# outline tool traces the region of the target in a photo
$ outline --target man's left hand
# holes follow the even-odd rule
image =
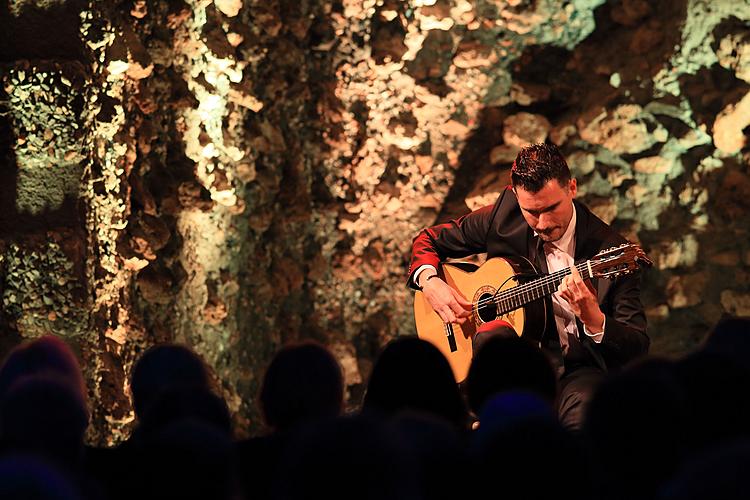
[[[594,291],[589,282],[584,282],[576,267],[572,264],[571,268],[571,275],[564,277],[558,289],[561,298],[567,301],[575,315],[580,319],[585,326],[588,332],[594,334],[603,332],[603,328],[605,317],[599,307],[597,298]]]

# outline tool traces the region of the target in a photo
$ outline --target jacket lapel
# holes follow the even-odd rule
[[[541,274],[548,274],[548,269],[542,248],[543,243],[539,237],[534,235],[533,229],[527,225],[528,229],[527,234],[527,249],[528,247],[527,255],[536,268],[537,272]]]
[[[576,263],[589,259],[596,255],[601,249],[602,242],[590,236],[595,226],[592,215],[588,209],[583,205],[574,200],[576,208],[576,215],[577,219],[576,223],[575,242],[576,242],[574,259]],[[610,286],[610,281],[605,279],[592,278],[591,282],[597,292],[598,304],[602,304]]]

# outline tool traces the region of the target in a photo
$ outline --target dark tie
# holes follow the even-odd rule
[[[535,236],[533,240],[534,244],[533,248],[534,254],[532,261],[536,268],[538,273],[543,274],[548,273],[548,269],[544,249],[544,242],[539,236]]]

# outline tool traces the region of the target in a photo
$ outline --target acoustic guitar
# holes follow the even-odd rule
[[[478,268],[474,264],[456,263],[444,263],[437,272],[444,281],[472,302],[472,314],[463,325],[456,323],[445,324],[432,308],[421,291],[415,293],[414,312],[418,336],[436,346],[448,359],[457,382],[463,381],[468,373],[472,357],[472,339],[479,327],[486,322],[501,319],[510,323],[517,334],[539,340],[546,327],[548,297],[555,293],[563,278],[571,273],[569,268],[541,276],[528,259],[522,258],[495,257],[488,260]],[[576,267],[583,279],[596,278],[611,279],[634,272],[643,266],[651,267],[652,263],[638,245],[629,243],[600,252],[589,260],[577,263]]]

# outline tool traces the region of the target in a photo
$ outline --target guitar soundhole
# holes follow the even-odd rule
[[[482,322],[487,322],[495,320],[497,317],[497,306],[494,301],[494,292],[492,293],[484,293],[480,295],[477,304],[476,312]]]

